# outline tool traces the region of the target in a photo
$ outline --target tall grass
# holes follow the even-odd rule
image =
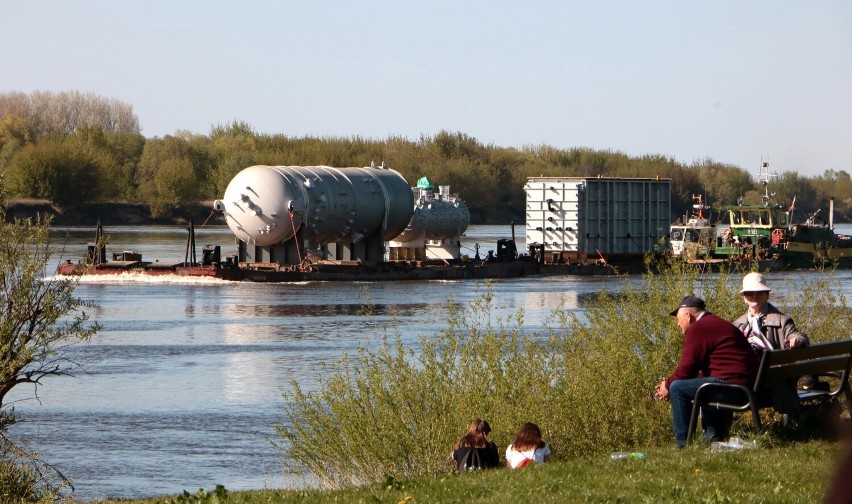
[[[462,308],[449,301],[446,326],[432,335],[420,335],[418,348],[406,346],[392,326],[375,346],[368,345],[332,364],[315,391],[307,393],[294,381],[285,406],[286,419],[277,428],[286,469],[312,475],[321,485],[334,488],[380,481],[387,477],[417,477],[451,470],[450,449],[473,417],[487,418],[493,429],[491,437],[502,450],[512,441],[516,429],[526,421],[538,422],[558,461],[598,455],[615,450],[636,450],[673,445],[669,404],[653,400],[653,386],[674,369],[680,356],[682,335],[668,312],[688,293],[704,296],[710,310],[731,320],[745,310],[737,294],[741,273],[725,272],[710,275],[676,263],[637,278],[623,277],[615,292],[602,292],[581,312],[554,311],[540,332],[525,332],[523,310],[502,319],[493,315],[494,289],[487,285],[477,300]],[[815,340],[850,338],[850,314],[845,297],[837,295],[836,281],[828,271],[795,289],[805,294],[793,296],[802,330],[813,332]]]
[[[0,435],[0,504],[47,504],[52,503],[59,499],[61,491],[69,487],[67,481],[54,468],[40,460],[37,454],[28,452],[12,444],[4,436]]]

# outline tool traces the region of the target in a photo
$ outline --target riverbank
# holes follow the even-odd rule
[[[832,481],[842,445],[825,441],[811,441],[776,447],[761,447],[755,450],[712,452],[706,445],[679,451],[669,448],[649,450],[645,459],[611,461],[607,456],[588,459],[578,459],[513,471],[502,469],[463,474],[444,474],[429,478],[399,480],[389,477],[380,484],[334,491],[312,490],[268,490],[245,492],[228,492],[228,503],[255,504],[275,502],[302,503],[368,502],[385,503],[443,503],[458,502],[512,504],[519,502],[644,502],[670,503],[693,502],[767,502],[786,503],[821,502]],[[116,500],[96,501],[102,504],[150,504],[170,502],[169,498],[160,497],[134,501]],[[186,489],[193,495],[198,489]],[[769,441],[761,437],[759,444]]]
[[[27,200],[10,200],[6,210],[7,221],[16,218],[22,219],[50,215],[54,225],[92,226],[99,220],[103,225],[112,226],[139,225],[186,225],[191,217],[195,223],[202,223],[209,218],[209,224],[226,224],[220,213],[211,215],[212,201],[191,205],[186,209],[172,212],[162,216],[153,217],[147,204],[120,202],[90,204],[68,209],[63,209],[46,200],[25,199]]]
[[[115,202],[89,204],[67,209],[63,209],[53,204],[49,200],[27,199],[15,199],[10,201],[7,210],[7,220],[15,218],[34,218],[38,215],[51,215],[55,225],[89,226],[94,225],[99,218],[102,224],[115,226],[138,225],[182,225],[188,223],[189,216],[197,223],[204,222],[210,215],[214,201],[203,202],[189,206],[185,209],[156,217],[152,216],[148,205],[139,203]],[[499,209],[487,214],[480,209],[471,209],[471,224],[502,225],[512,222],[523,223],[523,217],[512,209]],[[221,214],[214,214],[208,223],[225,225],[226,221]]]

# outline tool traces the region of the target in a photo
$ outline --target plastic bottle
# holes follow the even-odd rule
[[[733,437],[725,442],[716,441],[711,443],[711,451],[716,452],[723,451],[747,449],[753,449],[757,448],[757,441],[746,441],[738,437]]]
[[[735,449],[753,449],[758,447],[756,441],[746,441],[738,437],[732,437],[728,440],[728,444]]]
[[[711,444],[711,452],[718,452],[725,451],[734,449],[726,442],[720,441],[712,441]]]
[[[643,459],[647,458],[647,454],[642,452],[634,452],[619,451],[611,453],[611,460],[639,459]]]

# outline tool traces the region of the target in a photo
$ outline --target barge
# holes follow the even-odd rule
[[[633,185],[648,186],[648,180],[633,182],[628,179],[548,179],[547,183],[567,188],[561,192],[567,199],[554,202],[553,195],[547,195],[553,214],[539,218],[550,223],[559,214],[563,241],[536,242],[552,235],[537,234],[531,241],[528,218],[529,253],[519,253],[512,226],[512,237],[498,240],[495,249],[483,257],[462,255],[460,238],[469,224],[470,214],[462,198],[450,193],[448,185],[435,188],[427,178],[420,179],[414,188],[386,165],[361,168],[250,166],[236,175],[220,200],[214,202],[214,211],[221,213],[235,236],[236,254],[224,256],[220,245],[206,245],[196,257],[195,230],[190,223],[184,260],[175,262],[147,262],[135,251],[124,251],[107,256],[102,226],[98,225],[95,240],[88,245],[87,257],[76,263],[65,261],[56,268],[59,275],[169,275],[263,282],[497,279],[536,275],[604,275],[641,270],[644,266],[643,255],[659,237],[649,230],[659,227],[657,222],[643,225],[640,211],[644,203],[631,196],[630,213],[622,218],[623,194],[632,194]],[[654,191],[654,205],[666,208],[652,214],[659,220],[668,219],[668,180],[659,185],[665,192]],[[544,205],[541,179],[531,179],[527,207]],[[584,209],[578,213],[567,210],[578,203]],[[622,248],[608,249],[614,239]],[[645,237],[630,235],[638,229]]]

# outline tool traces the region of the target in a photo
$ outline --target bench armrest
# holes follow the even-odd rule
[[[757,403],[754,391],[750,388],[742,385],[724,382],[709,382],[702,384],[697,390],[693,402],[693,406],[688,427],[686,444],[690,443],[697,427],[698,414],[702,405],[710,406],[715,408],[741,412],[746,411],[751,411],[755,425],[760,429],[759,407]],[[738,391],[745,395],[745,402],[738,403],[717,401],[712,403],[706,399],[708,395],[721,390]]]
[[[693,402],[698,405],[706,404],[717,408],[726,409],[737,411],[744,411],[749,410],[752,404],[757,404],[755,393],[750,387],[726,382],[710,382],[702,385],[698,388]],[[740,403],[715,401],[717,402],[709,402],[704,398],[711,393],[720,390],[734,390],[742,392],[745,400]]]

